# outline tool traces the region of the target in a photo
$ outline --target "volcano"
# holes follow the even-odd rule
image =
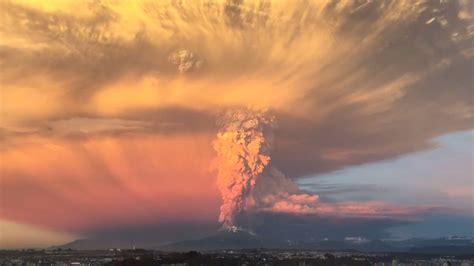
[[[291,242],[281,240],[257,235],[251,231],[238,227],[230,227],[219,231],[215,234],[202,238],[198,239],[181,241],[159,247],[160,250],[167,250],[180,251],[195,250],[200,251],[213,250],[236,249],[277,248],[291,248]]]

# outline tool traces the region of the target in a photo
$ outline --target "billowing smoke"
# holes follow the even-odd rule
[[[273,131],[276,127],[275,118],[264,111],[249,109],[234,109],[226,112],[218,122],[221,128],[213,145],[217,153],[216,166],[218,173],[218,179],[217,183],[222,197],[219,220],[223,225],[224,229],[233,230],[244,230],[251,222],[240,219],[254,212],[269,212],[311,215],[380,218],[395,217],[407,219],[418,212],[427,210],[423,208],[395,206],[381,202],[321,202],[318,195],[306,193],[300,190],[295,182],[286,176],[270,162],[273,143]]]
[[[314,204],[318,199],[318,195],[311,195],[301,194],[296,184],[277,169],[270,165],[270,154],[273,142],[273,130],[276,126],[274,117],[265,112],[251,109],[237,109],[229,111],[222,116],[219,122],[221,128],[213,145],[217,153],[218,186],[222,196],[222,202],[219,220],[225,228],[231,229],[239,226],[238,217],[245,211],[253,211],[273,209],[273,204],[282,204],[282,199],[294,208],[312,208],[306,204]]]
[[[219,220],[225,228],[230,228],[236,225],[237,216],[245,210],[252,204],[251,195],[258,179],[270,161],[271,137],[267,137],[268,133],[274,125],[274,121],[273,117],[265,115],[265,113],[248,109],[238,109],[229,111],[223,115],[219,123],[221,127],[213,146],[217,153],[217,162],[218,179],[217,183],[223,200],[220,210],[220,215]]]
[[[170,55],[168,59],[173,64],[177,66],[177,69],[180,74],[184,74],[201,68],[203,64],[203,60],[198,58],[194,53],[188,50],[178,50]]]

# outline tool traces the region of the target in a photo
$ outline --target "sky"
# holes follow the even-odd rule
[[[298,183],[302,188],[311,191],[335,201],[356,200],[362,201],[375,200],[381,200],[400,203],[433,204],[460,211],[457,213],[449,215],[430,214],[417,223],[399,226],[390,229],[393,233],[392,237],[397,238],[422,237],[439,237],[456,235],[461,236],[473,236],[474,217],[473,200],[474,183],[473,178],[473,144],[474,131],[463,131],[442,136],[435,139],[436,147],[427,151],[422,151],[386,161],[351,167],[334,172],[300,179]]]
[[[342,238],[354,235],[371,238],[437,237],[455,234],[473,236],[473,121],[473,9],[471,1],[214,1],[70,1],[0,1],[0,193],[0,248],[46,247],[79,238],[116,236],[153,237],[164,243],[211,233],[221,228],[244,228],[262,235],[277,235],[288,238]]]

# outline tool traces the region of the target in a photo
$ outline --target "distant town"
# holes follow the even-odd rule
[[[19,265],[26,266],[64,266],[68,265],[81,266],[104,265],[160,265],[164,266],[223,265],[237,265],[242,266],[249,265],[285,265],[292,266],[327,265],[344,265],[403,266],[426,266],[430,265],[445,266],[474,266],[474,254],[468,255],[458,255],[444,256],[429,254],[399,253],[377,253],[350,251],[331,251],[297,250],[250,249],[236,250],[226,250],[199,252],[195,251],[181,252],[165,252],[156,250],[136,249],[118,249],[79,251],[78,250],[57,248],[48,250],[27,249],[23,250],[0,250],[0,265],[5,266]]]

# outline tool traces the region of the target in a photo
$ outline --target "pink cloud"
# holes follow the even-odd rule
[[[365,202],[321,202],[318,195],[300,194],[289,195],[288,193],[284,193],[277,195],[270,195],[264,201],[266,206],[261,209],[266,212],[271,212],[297,214],[311,214],[324,216],[345,217],[387,218],[400,219],[413,219],[421,214],[435,211],[439,208],[431,206],[404,206],[375,201]]]
[[[42,226],[59,230],[75,232],[87,231],[107,226],[114,226],[151,223],[156,224],[176,221],[215,222],[220,201],[214,175],[209,171],[208,167],[213,155],[209,145],[210,141],[207,136],[192,135],[161,136],[143,135],[129,135],[118,137],[96,137],[80,140],[76,139],[44,138],[35,137],[24,141],[13,149],[0,150],[1,189],[0,194],[0,218],[11,221]]]

